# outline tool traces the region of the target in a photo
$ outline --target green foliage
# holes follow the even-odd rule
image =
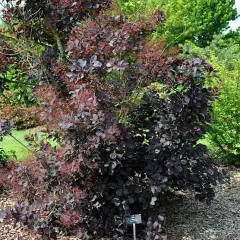
[[[182,46],[184,54],[193,57],[197,57],[201,56],[208,59],[208,62],[213,65],[214,69],[216,70],[215,74],[217,77],[213,83],[217,96],[213,104],[211,118],[212,119],[211,128],[205,136],[205,141],[209,142],[209,147],[213,155],[218,158],[222,159],[222,160],[236,165],[240,165],[240,93],[239,95],[240,87],[240,73],[239,69],[240,63],[240,46],[237,40],[239,35],[236,33],[230,32],[230,34],[216,36],[207,48],[200,48],[190,42],[188,42]]]
[[[0,148],[0,167],[4,166],[7,160],[7,155],[5,151],[3,150],[5,149]]]
[[[240,69],[239,71],[240,61],[238,60],[232,61],[232,70],[227,70],[225,65],[217,62],[213,57],[210,59],[214,64],[215,68],[218,70],[218,74],[222,80],[218,96],[216,100],[213,105],[212,117],[211,130],[207,133],[208,138],[213,146],[215,155],[225,161],[236,165],[240,165],[240,93]]]
[[[152,11],[160,8],[161,6],[161,1],[157,0],[119,0],[119,3],[124,14],[133,19],[139,18],[142,17],[143,14],[149,12],[147,11]]]
[[[38,43],[30,40],[26,44],[25,37],[21,38],[20,34],[23,30],[23,26],[21,21],[16,19],[11,23],[5,24],[0,25],[0,43],[1,47],[0,56],[0,93],[1,97],[5,98],[7,103],[21,104],[25,104],[29,107],[36,104],[36,100],[31,90],[38,85],[41,80],[41,77],[37,78],[34,75],[34,68],[40,63],[38,62],[45,47]],[[6,96],[5,91],[12,91],[13,94]],[[35,60],[32,60],[34,56]]]
[[[184,55],[194,57],[203,57],[210,60],[212,55],[216,56],[218,61],[223,62],[224,62],[225,67],[230,70],[231,69],[235,67],[233,66],[232,65],[232,60],[235,59],[240,59],[240,32],[236,31],[230,31],[229,33],[225,34],[215,35],[213,39],[207,47],[203,48],[198,47],[193,43],[189,41],[185,42],[185,44],[184,45],[180,45],[182,48]]]
[[[228,39],[232,39],[230,40],[236,43],[240,44],[240,26],[235,30],[230,30],[225,34],[226,38],[225,37],[226,41]]]
[[[214,35],[220,33],[227,28],[229,21],[236,19],[237,15],[237,10],[233,8],[235,1],[233,0],[210,0],[212,1],[200,0],[197,1],[193,0],[157,0],[159,1],[151,0],[140,1],[138,0],[121,0],[119,1],[124,13],[131,16],[136,12],[135,16],[141,16],[148,12],[148,11],[161,8],[166,14],[166,21],[163,26],[159,26],[157,30],[154,34],[154,37],[164,37],[168,43],[176,44],[177,43],[183,43],[187,40],[193,41],[200,46],[206,46],[212,40]]]
[[[14,36],[11,33],[11,26],[5,25],[3,30],[2,28],[0,32],[0,42],[1,46],[0,57],[0,112],[1,118],[8,120],[13,120],[17,129],[25,129],[36,126],[40,123],[35,116],[36,110],[37,100],[33,93],[33,88],[38,85],[38,84],[41,79],[34,78],[34,66],[36,66],[29,54],[29,49],[35,49],[31,52],[38,52],[38,58],[42,50],[37,43],[29,42],[27,45],[24,40]],[[22,61],[26,57],[27,61]]]
[[[165,36],[168,41],[173,41],[176,43],[183,43],[187,40],[193,41],[198,45],[202,46],[206,46],[212,39],[215,34],[218,34],[224,30],[228,25],[228,21],[235,19],[237,15],[237,11],[233,8],[235,1],[233,0],[213,0],[209,1],[201,0],[197,1],[193,0],[183,1],[185,0],[167,0],[164,8],[167,16],[166,23],[163,27],[159,28],[158,34]]]

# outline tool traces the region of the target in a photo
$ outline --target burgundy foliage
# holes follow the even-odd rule
[[[20,180],[15,188],[19,201],[16,207],[7,211],[6,218],[14,218],[26,224],[29,228],[42,234],[45,239],[57,238],[57,234],[61,231],[84,238],[93,237],[111,237],[121,240],[128,230],[125,221],[125,215],[142,213],[143,219],[141,239],[160,239],[165,236],[163,225],[165,218],[164,208],[165,196],[178,190],[191,191],[199,200],[210,204],[214,196],[213,185],[223,178],[215,162],[208,157],[205,147],[197,143],[206,130],[209,119],[209,109],[212,99],[212,90],[205,87],[205,78],[210,69],[203,60],[195,59],[186,61],[180,57],[166,56],[164,48],[150,41],[149,37],[155,26],[163,21],[163,13],[158,11],[148,23],[144,22],[131,23],[122,16],[110,17],[98,11],[109,5],[107,1],[51,1],[47,5],[45,1],[26,1],[26,5],[31,9],[39,9],[50,18],[50,23],[61,29],[58,25],[65,27],[67,22],[68,34],[62,38],[66,43],[67,57],[65,63],[50,58],[49,52],[44,55],[51,77],[61,82],[60,90],[53,81],[45,84],[35,92],[42,102],[41,119],[48,127],[50,134],[60,135],[61,143],[60,148],[54,148],[49,144],[40,143],[36,161],[27,162],[15,167],[11,178]],[[100,15],[83,20],[80,26],[73,26],[69,31],[69,25],[73,24],[75,19],[82,20],[90,11]],[[131,101],[135,92],[140,92],[137,100]],[[164,90],[154,89],[151,85],[163,86]],[[71,15],[66,13],[72,12],[73,19],[68,19]],[[37,36],[45,37],[40,31]],[[61,21],[57,20],[61,13]],[[34,141],[31,136],[28,141]],[[148,89],[142,94],[143,89]]]

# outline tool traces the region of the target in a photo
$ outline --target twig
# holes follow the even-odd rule
[[[10,136],[20,144],[29,151],[32,152],[34,152],[26,146],[20,141],[16,138],[10,133],[8,135]]]

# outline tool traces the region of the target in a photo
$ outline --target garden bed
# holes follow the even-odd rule
[[[240,238],[240,170],[236,169],[230,169],[230,182],[216,187],[216,197],[211,207],[208,207],[206,204],[197,202],[189,196],[180,197],[167,206],[167,218],[166,227],[168,234],[168,240],[209,240],[213,239],[220,240],[239,240]],[[41,240],[41,237],[32,234],[19,223],[15,225],[13,224],[0,227],[0,240]],[[13,204],[13,201],[9,199],[5,195],[1,194],[0,207],[2,209]],[[61,240],[73,240],[78,238],[66,237],[60,237]]]

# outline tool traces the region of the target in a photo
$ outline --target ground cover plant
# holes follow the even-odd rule
[[[189,191],[200,201],[210,204],[214,196],[213,185],[222,180],[222,173],[218,170],[216,162],[209,157],[205,147],[197,143],[207,129],[207,122],[210,121],[209,108],[213,99],[212,89],[205,86],[205,79],[214,70],[202,59],[185,59],[179,56],[165,53],[166,45],[161,40],[152,41],[150,36],[157,26],[164,23],[164,12],[155,11],[152,18],[147,21],[131,22],[122,15],[113,15],[108,1],[32,1],[25,1],[25,9],[19,5],[21,1],[14,7],[8,7],[4,14],[5,21],[12,27],[21,27],[17,32],[15,28],[12,34],[17,34],[19,40],[26,43],[34,41],[46,47],[41,56],[41,62],[35,66],[34,72],[41,81],[41,85],[34,91],[40,102],[39,111],[42,123],[46,125],[49,137],[62,140],[59,149],[41,141],[37,145],[36,160],[22,163],[8,163],[6,167],[1,169],[1,185],[12,189],[18,197],[18,204],[4,213],[5,221],[13,219],[22,222],[34,231],[42,234],[45,239],[54,239],[62,231],[68,234],[74,234],[80,238],[103,237],[122,239],[128,230],[125,221],[125,215],[141,213],[143,218],[140,239],[164,239],[166,236],[163,225],[165,218],[164,208],[165,198],[178,190]],[[37,136],[31,135],[25,138],[31,144],[36,144]],[[8,133],[10,127],[6,122],[2,130]],[[26,56],[22,54],[22,61],[26,61]],[[7,51],[4,57],[10,57]],[[35,56],[30,51],[31,59]]]

